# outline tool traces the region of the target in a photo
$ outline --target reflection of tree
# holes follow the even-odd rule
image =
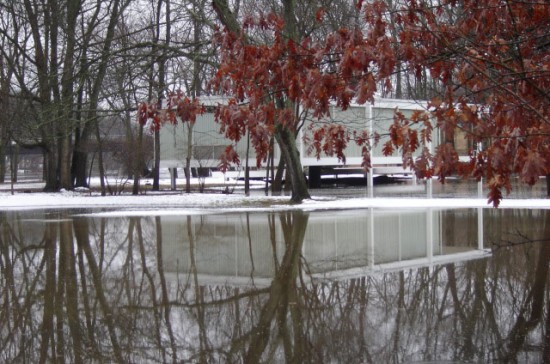
[[[546,363],[550,363],[550,300],[547,300],[546,315],[544,331],[545,332],[543,342],[543,347],[542,362]]]
[[[543,318],[543,312],[548,283],[548,274],[550,262],[550,245],[542,243],[539,248],[538,257],[536,264],[533,269],[534,275],[532,282],[526,282],[526,295],[520,305],[518,315],[514,324],[507,338],[508,342],[506,360],[513,360],[522,349],[529,334],[539,326]],[[550,311],[545,314],[550,315]],[[545,346],[549,345],[546,342]]]
[[[46,281],[44,287],[44,302],[43,317],[41,330],[41,342],[39,363],[45,363],[48,357],[48,353],[50,340],[53,336],[53,322],[55,302],[55,275],[57,243],[56,242],[56,230],[54,224],[48,224],[45,230],[44,239],[44,254],[46,265]]]
[[[58,282],[59,284],[58,293],[61,297],[56,303],[58,326],[59,322],[63,322],[63,316],[62,307],[66,307],[66,312],[69,329],[73,347],[74,363],[83,363],[82,354],[81,329],[79,317],[78,297],[77,270],[76,258],[74,248],[73,230],[72,221],[63,216],[60,222],[60,249]],[[62,304],[63,297],[63,287],[65,290],[65,305]],[[57,353],[62,355],[63,351]]]
[[[102,319],[107,329],[112,347],[115,360],[119,363],[126,362],[123,358],[122,351],[115,328],[114,318],[114,314],[106,294],[103,283],[104,278],[98,265],[94,254],[90,245],[88,220],[84,218],[75,218],[73,222],[75,229],[75,234],[78,246],[83,252],[87,260],[87,265],[91,275],[94,289],[102,314]]]
[[[173,364],[177,362],[177,354],[176,343],[171,322],[169,295],[166,280],[164,273],[163,256],[162,246],[163,246],[161,221],[159,216],[155,217],[156,235],[156,249],[157,253],[156,257],[157,263],[157,269],[161,291],[161,307],[163,311],[163,317],[168,333],[170,344],[171,355]]]
[[[304,362],[305,354],[304,330],[301,312],[303,305],[297,291],[297,282],[303,241],[307,225],[308,214],[298,211],[281,214],[280,219],[286,249],[271,285],[268,299],[261,309],[258,323],[246,335],[250,337],[245,359],[246,364],[260,362],[263,353],[266,348],[271,337],[271,327],[275,317],[278,331],[276,335],[283,343],[285,358],[287,362],[297,363]],[[290,328],[287,317],[290,312]]]
[[[72,217],[68,212],[37,216],[36,228],[22,227],[19,214],[2,213],[0,219],[0,362],[122,362],[333,362],[364,363],[450,360],[480,362],[505,360],[543,362],[550,358],[550,303],[549,280],[550,246],[544,243],[515,245],[495,251],[491,259],[404,270],[333,281],[315,279],[309,276],[302,246],[308,223],[315,216],[301,211],[265,214],[267,221],[248,216],[227,220],[240,234],[245,259],[257,259],[250,266],[253,274],[262,270],[259,253],[268,255],[274,269],[271,281],[253,278],[249,284],[237,286],[203,280],[201,275],[211,263],[203,257],[210,232],[207,217],[187,216],[177,223],[178,252],[190,259],[191,269],[179,275],[164,270],[172,253],[163,218],[102,218]],[[533,241],[550,236],[549,212],[528,213],[499,211],[485,219],[489,226],[498,219],[509,219],[498,228],[524,232]],[[511,236],[504,231],[490,233],[491,239],[509,240]],[[258,230],[255,221],[270,229]],[[221,239],[213,247],[223,244]]]
[[[186,219],[187,235],[189,243],[190,265],[191,270],[190,272],[193,277],[193,281],[195,300],[196,320],[198,325],[199,339],[198,358],[192,358],[201,363],[207,363],[210,358],[209,355],[210,351],[205,319],[205,311],[203,298],[204,294],[204,287],[200,286],[198,280],[198,274],[195,256],[195,237],[193,232],[191,216],[187,216]]]
[[[210,362],[218,360],[213,354],[219,352],[226,362],[242,361],[249,363],[259,362],[263,356],[269,363],[277,354],[277,347],[282,343],[285,359],[303,363],[305,347],[304,339],[307,328],[303,326],[302,311],[305,307],[299,293],[298,282],[302,245],[307,225],[308,215],[302,212],[288,212],[280,215],[279,221],[285,250],[282,259],[277,258],[277,226],[272,218],[276,215],[268,215],[269,234],[276,270],[271,284],[268,289],[250,287],[244,290],[209,286],[199,283],[198,275],[199,263],[195,260],[196,239],[191,216],[186,217],[186,226],[193,282],[195,289],[195,301],[187,305],[195,311],[194,316],[197,322],[199,353],[192,358],[199,362]],[[229,335],[224,341],[228,343],[228,349],[213,346],[212,331],[219,331],[212,328],[212,323],[223,326],[221,330]],[[247,215],[244,238],[249,242],[249,256],[253,260],[250,222]],[[228,327],[223,327],[228,317],[232,318]],[[211,297],[206,301],[206,294]],[[252,271],[253,275],[254,265],[252,261]]]

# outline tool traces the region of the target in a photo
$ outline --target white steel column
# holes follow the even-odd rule
[[[368,180],[367,184],[368,192],[368,197],[373,199],[374,194],[373,189],[373,185],[374,181],[373,176],[373,170],[372,163],[374,155],[374,150],[373,145],[374,141],[373,134],[373,113],[371,104],[366,104],[366,116],[368,121],[369,139],[369,144],[371,161],[371,165],[368,171]]]
[[[433,196],[433,179],[431,176],[426,182],[426,188],[427,198],[432,198]],[[431,155],[432,154],[433,156],[433,148],[432,141],[430,141],[428,145],[428,147]]]
[[[483,178],[480,178],[477,185],[478,189],[478,198],[482,198],[483,192]],[[477,146],[477,151],[478,153],[481,152],[482,148],[482,143],[478,143]]]

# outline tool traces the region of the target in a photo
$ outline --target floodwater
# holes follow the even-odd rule
[[[550,250],[550,210],[460,209],[359,209],[347,211],[223,213],[151,216],[107,216],[84,210],[9,211],[0,213],[0,363],[422,363],[431,362],[474,363],[508,362],[531,363],[550,362],[550,298],[549,284]]]

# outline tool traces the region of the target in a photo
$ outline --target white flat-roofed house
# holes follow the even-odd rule
[[[353,105],[348,109],[343,111],[333,106],[330,117],[327,121],[344,124],[351,131],[359,131],[364,130],[380,135],[380,142],[371,150],[372,173],[377,174],[408,173],[401,168],[402,158],[396,153],[390,156],[384,156],[382,152],[383,143],[387,140],[387,132],[389,127],[393,122],[394,113],[396,109],[408,116],[416,110],[424,110],[427,104],[409,100],[401,100],[377,98],[373,104]],[[216,105],[227,101],[220,97],[206,97],[201,99],[207,110],[204,114],[199,116],[193,128],[192,137],[193,150],[191,162],[191,169],[199,168],[216,169],[219,163],[219,158],[227,146],[234,143],[220,134],[220,126],[215,121],[214,112]],[[345,151],[346,159],[345,165],[334,156],[322,155],[318,158],[314,155],[308,154],[308,146],[304,141],[310,138],[308,125],[315,120],[306,120],[305,126],[301,128],[297,141],[303,167],[316,168],[326,167],[341,168],[344,174],[347,168],[351,174],[360,169],[362,162],[362,149],[353,142],[348,143],[348,147]],[[184,168],[187,154],[188,130],[184,124],[173,125],[167,124],[162,127],[160,132],[161,168]],[[241,166],[244,166],[247,151],[245,137],[233,146],[241,158]],[[256,155],[251,147],[248,157],[248,165],[256,168]],[[280,151],[275,146],[274,155],[274,165],[276,166],[280,157]],[[438,145],[439,141],[438,135],[432,135],[432,148]],[[263,161],[260,168],[267,168],[267,161]]]

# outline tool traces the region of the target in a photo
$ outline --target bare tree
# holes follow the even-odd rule
[[[10,0],[2,3],[3,17],[12,19],[8,27],[2,29],[2,34],[9,46],[16,50],[27,62],[22,66],[10,61],[9,66],[17,83],[13,87],[18,89],[20,94],[28,100],[36,121],[35,141],[43,148],[45,155],[45,168],[46,190],[54,191],[60,188],[71,188],[75,185],[86,185],[87,152],[84,147],[96,127],[100,92],[111,55],[110,48],[119,16],[132,0],[114,0],[107,2],[98,2],[75,0],[66,1],[52,0],[41,2],[35,0],[15,1]],[[30,140],[30,132],[25,137]]]

